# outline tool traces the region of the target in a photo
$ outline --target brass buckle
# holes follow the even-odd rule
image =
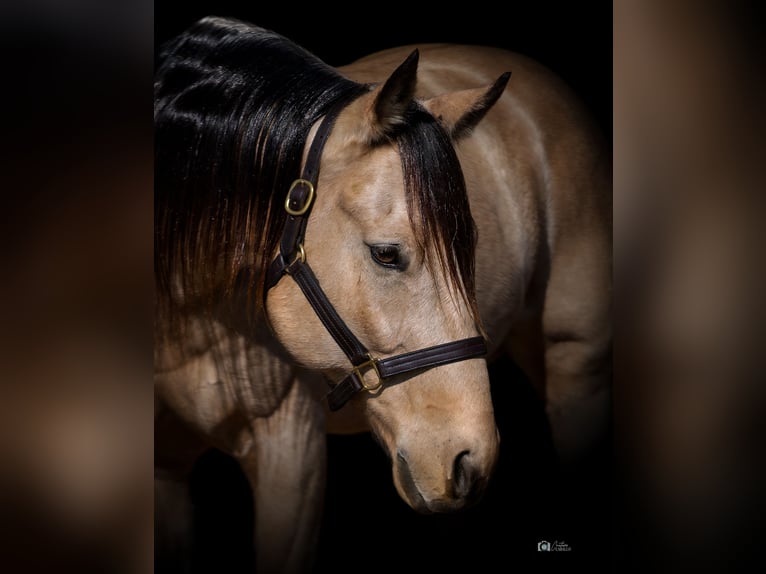
[[[285,202],[285,208],[288,214],[295,216],[300,216],[305,214],[308,210],[313,200],[315,191],[312,182],[301,178],[294,180],[289,189],[287,195]],[[295,187],[300,185],[304,185],[308,187],[309,193],[307,198],[302,207],[298,209],[290,208],[291,194]]]
[[[367,354],[368,360],[358,365],[354,366],[353,372],[357,374],[364,388],[369,392],[374,392],[378,390],[382,387],[383,381],[378,368],[378,360],[374,358],[368,353]],[[374,370],[378,380],[376,384],[368,385],[365,380],[363,371],[371,368]]]

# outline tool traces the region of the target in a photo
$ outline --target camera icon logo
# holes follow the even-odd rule
[[[537,547],[538,551],[546,551],[546,552],[551,550],[551,546],[549,542],[545,541],[539,541]]]

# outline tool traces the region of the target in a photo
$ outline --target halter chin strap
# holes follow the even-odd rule
[[[266,280],[266,291],[275,286],[284,275],[289,275],[295,280],[324,326],[351,362],[352,371],[327,394],[329,409],[336,412],[358,392],[364,390],[375,392],[393,377],[438,366],[483,356],[488,352],[483,337],[472,337],[426,348],[383,359],[375,358],[347,326],[327,297],[307,261],[303,245],[307,223],[315,197],[322,151],[337,117],[345,104],[340,104],[333,107],[323,119],[311,144],[301,177],[293,182],[288,192],[285,203],[287,217],[280,243],[280,251],[270,266]],[[368,384],[363,375],[368,371],[374,371],[377,380],[374,384]]]

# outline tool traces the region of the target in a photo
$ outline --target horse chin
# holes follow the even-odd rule
[[[397,483],[397,491],[402,499],[415,511],[422,514],[430,514],[434,512],[429,507],[425,500],[418,490],[414,488],[410,491],[403,491]]]
[[[438,499],[426,500],[417,488],[413,486],[405,489],[396,483],[397,491],[402,499],[415,511],[421,514],[450,513],[458,511],[471,505],[472,503],[465,499],[456,500],[452,499]]]

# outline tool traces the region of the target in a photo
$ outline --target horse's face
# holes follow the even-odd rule
[[[369,145],[369,138],[360,136],[359,126],[371,123],[366,117],[379,95],[380,89],[356,101],[342,113],[324,151],[315,204],[308,225],[305,242],[306,257],[327,295],[345,322],[375,357],[383,358],[477,335],[477,325],[467,302],[450,288],[448,275],[436,265],[430,265],[408,213],[401,160],[395,144]],[[471,359],[418,372],[398,384],[386,385],[374,393],[364,393],[344,408],[359,408],[392,460],[394,482],[401,497],[419,512],[436,512],[457,509],[477,499],[487,483],[497,457],[499,439],[494,420],[486,362],[482,359]],[[283,280],[268,294],[267,309],[274,331],[291,354],[305,366],[322,371],[331,381],[338,381],[350,371],[349,362],[314,313],[295,281]],[[376,383],[374,371],[367,374],[370,383]]]

